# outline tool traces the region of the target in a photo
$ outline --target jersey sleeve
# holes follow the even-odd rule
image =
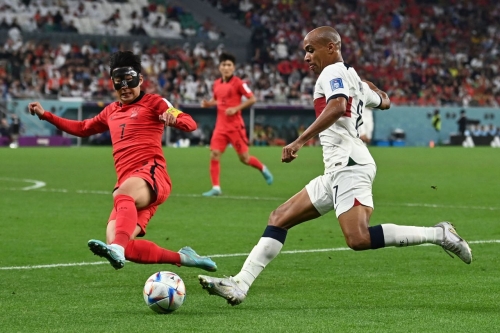
[[[160,115],[167,111],[169,108],[173,108],[173,105],[165,98],[160,97],[162,96],[157,95],[153,95],[149,101],[148,102],[148,103],[155,114]]]
[[[382,101],[382,99],[380,95],[371,89],[370,88],[368,84],[362,81],[363,89],[366,93],[365,92],[366,100],[366,104],[364,104],[368,107],[377,108],[381,105]]]
[[[107,114],[108,106],[96,116],[92,118],[81,121],[71,120],[57,116],[47,111],[41,116],[41,119],[47,121],[55,126],[59,129],[67,133],[80,137],[87,137],[94,134],[106,132],[109,128],[107,122]]]
[[[327,66],[322,72],[318,78],[318,82],[321,89],[324,94],[326,101],[326,105],[332,99],[339,97],[344,97],[347,101],[349,98],[349,85],[348,80],[344,72],[337,66]]]
[[[182,131],[191,132],[197,129],[197,125],[193,118],[188,114],[177,110],[179,113],[177,117],[176,116],[177,121],[175,125],[172,127],[182,130]]]
[[[176,124],[172,127],[179,129],[183,131],[189,132],[193,131],[197,128],[197,124],[191,116],[174,107],[167,99],[158,96],[158,100],[157,107],[154,108],[158,114],[162,114],[165,112],[172,114],[176,119]]]
[[[247,83],[240,79],[237,84],[238,93],[241,95],[247,97],[245,98],[249,98],[253,96],[253,94],[252,90],[248,87]]]

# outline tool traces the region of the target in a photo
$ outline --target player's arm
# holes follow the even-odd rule
[[[165,122],[165,126],[170,126],[187,132],[191,132],[197,129],[197,125],[193,118],[188,114],[181,111],[171,106],[165,113],[160,116],[160,119]]]
[[[81,121],[70,120],[55,115],[47,111],[45,111],[39,102],[33,102],[28,105],[29,111],[32,115],[37,115],[39,119],[47,121],[55,126],[59,129],[74,136],[85,137],[95,134],[104,132],[109,129],[101,113],[95,117]]]
[[[252,94],[252,96],[248,98],[248,99],[237,106],[227,108],[226,110],[226,114],[229,115],[233,115],[237,113],[239,111],[247,108],[254,104],[256,101],[255,95],[254,97]]]
[[[201,107],[204,108],[212,107],[217,105],[217,101],[213,96],[210,100],[205,100],[204,98],[201,102]]]
[[[367,102],[368,100],[367,106],[377,108],[383,110],[389,109],[391,105],[391,103],[387,93],[381,90],[377,87],[371,82],[366,80],[362,80],[368,87],[371,90],[367,92],[372,95],[367,97]],[[373,95],[374,93],[377,95],[375,99]],[[369,102],[372,101],[374,102]]]
[[[215,91],[215,82],[212,87],[212,89],[213,97],[209,100],[205,100],[204,98],[201,102],[201,107],[204,108],[212,107],[217,106],[217,97]]]
[[[246,83],[242,81],[241,81],[239,85],[238,86],[238,92],[241,96],[245,96],[247,99],[243,102],[240,104],[236,106],[227,108],[226,110],[226,114],[228,115],[232,115],[237,113],[238,111],[243,110],[249,107],[255,103],[256,99],[253,93]]]
[[[340,97],[331,98],[324,109],[316,120],[292,143],[283,148],[282,155],[282,161],[287,163],[293,161],[298,155],[296,154],[301,147],[307,142],[314,137],[331,126],[345,113],[347,105],[347,99],[343,96],[338,96]]]
[[[156,110],[166,110],[164,111],[160,111],[159,118],[160,121],[164,122],[165,126],[173,127],[187,132],[191,132],[197,129],[197,125],[193,118],[190,115],[183,112],[174,107],[169,101],[163,98],[158,98],[157,103],[154,108]]]
[[[347,107],[347,101],[344,96],[340,96],[335,98],[330,99],[324,109],[316,120],[295,140],[301,146],[335,123],[345,112]]]

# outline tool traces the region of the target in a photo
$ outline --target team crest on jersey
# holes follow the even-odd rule
[[[133,109],[132,110],[130,117],[132,119],[136,119],[138,116],[139,109],[137,107]]]
[[[335,78],[330,81],[330,85],[333,92],[334,91],[341,88],[344,88],[342,79],[340,78]]]

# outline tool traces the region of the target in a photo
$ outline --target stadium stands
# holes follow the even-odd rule
[[[380,86],[391,94],[392,101],[397,104],[430,105],[480,105],[497,106],[500,101],[499,53],[500,49],[500,2],[493,0],[484,0],[472,2],[453,1],[447,2],[410,0],[406,1],[372,0],[359,1],[339,0],[284,1],[261,0],[236,1],[232,0],[206,0],[213,5],[253,30],[254,62],[259,63],[275,62],[288,69],[287,58],[301,59],[300,44],[303,34],[316,26],[331,25],[338,29],[343,39],[344,60],[355,67],[362,76],[376,80]]]
[[[237,73],[250,83],[259,101],[269,103],[309,104],[315,79],[304,64],[301,41],[305,32],[317,25],[334,25],[342,35],[344,60],[356,67],[360,75],[374,81],[389,93],[395,105],[429,105],[498,106],[500,99],[499,53],[500,49],[500,4],[489,0],[480,0],[476,5],[438,6],[431,1],[327,1],[239,1],[209,0],[212,4],[252,29],[253,55],[245,62],[240,58]],[[49,31],[69,29],[74,25],[78,33],[125,34],[133,33],[175,38],[215,26],[212,22],[198,23],[178,5],[164,6],[162,1],[123,1],[119,3],[108,1],[31,1],[9,0],[3,2],[0,18],[0,28],[8,31],[9,38],[0,51],[0,70],[1,94],[4,99],[67,96],[80,96],[87,99],[112,99],[112,88],[108,80],[106,65],[109,53],[120,48],[131,48],[142,55],[147,91],[160,93],[176,101],[194,102],[210,93],[212,80],[217,76],[217,55],[224,49],[224,45],[209,49],[202,43],[181,47],[156,42],[115,44],[82,40],[77,43],[62,42],[57,45],[22,39],[23,32],[35,29]],[[166,21],[179,23],[176,27],[164,25]],[[53,18],[62,12],[63,20]]]

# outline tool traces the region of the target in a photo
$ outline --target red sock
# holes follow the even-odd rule
[[[218,160],[211,160],[210,163],[210,172],[212,184],[214,186],[220,186],[220,178],[219,180],[220,174],[220,161]]]
[[[252,156],[251,155],[248,164],[249,165],[261,171],[263,170],[264,166],[256,157]]]
[[[137,263],[148,264],[161,264],[165,263],[174,264],[180,266],[181,259],[180,258],[180,254],[160,247],[151,241],[134,239],[129,241],[125,249],[125,256],[127,260]]]
[[[114,203],[116,211],[116,226],[115,237],[112,243],[117,244],[125,248],[130,239],[130,238],[136,227],[138,214],[136,209],[135,202],[133,198],[127,195],[117,195],[114,199]]]

